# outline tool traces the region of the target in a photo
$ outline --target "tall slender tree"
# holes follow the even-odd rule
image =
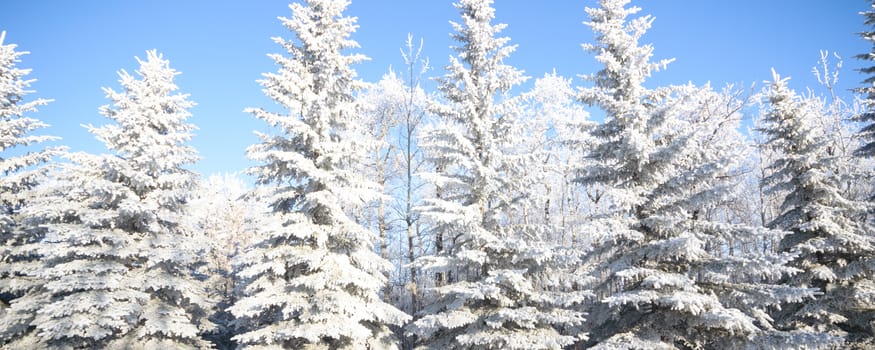
[[[424,168],[426,163],[417,144],[417,135],[428,114],[427,105],[430,98],[420,84],[421,78],[429,68],[427,59],[421,58],[422,42],[417,49],[414,45],[412,35],[407,35],[406,48],[401,52],[405,62],[405,70],[397,72],[391,69],[378,83],[370,85],[365,93],[357,97],[364,109],[365,123],[370,131],[382,144],[379,152],[372,152],[372,165],[364,164],[364,171],[371,172],[375,170],[379,173],[373,178],[381,180],[387,208],[377,207],[377,230],[381,235],[380,252],[394,261],[395,269],[389,276],[389,290],[385,297],[398,301],[394,304],[409,313],[415,313],[420,306],[418,269],[413,263],[415,257],[421,255],[422,228],[414,208],[419,202],[425,187],[418,175]]]
[[[864,110],[855,119],[860,122],[869,123],[860,130],[859,135],[865,142],[860,148],[856,150],[856,154],[860,156],[867,157],[875,156],[875,65],[869,65],[858,70],[868,76],[863,81],[863,86],[857,88],[856,92],[860,93],[863,97]],[[859,13],[865,17],[864,24],[874,28],[858,33],[864,40],[870,43],[873,47],[871,52],[860,54],[856,56],[858,59],[869,62],[875,62],[875,1],[871,1],[870,10]]]
[[[36,328],[36,343],[28,346],[46,348],[206,348],[210,345],[200,336],[213,328],[207,317],[212,304],[205,296],[205,285],[195,271],[203,250],[197,233],[186,217],[187,203],[197,175],[185,168],[197,159],[195,150],[187,144],[195,127],[187,122],[193,104],[186,94],[180,94],[173,78],[179,74],[153,49],[140,64],[136,77],[123,70],[119,73],[122,91],[103,89],[113,104],[101,107],[100,112],[115,123],[99,127],[87,127],[114,155],[69,154],[70,161],[37,205],[28,210],[29,217],[45,226],[48,232],[38,246],[43,265],[33,276],[46,280],[38,295],[45,304],[37,311],[33,324]]]
[[[238,275],[244,282],[244,295],[229,309],[237,318],[239,333],[234,339],[242,346],[263,346],[345,348],[394,348],[399,345],[389,327],[402,325],[410,317],[381,300],[380,293],[391,265],[372,250],[373,234],[348,216],[343,209],[379,198],[376,184],[366,179],[357,166],[373,144],[356,125],[360,114],[352,95],[363,86],[351,65],[365,59],[363,55],[347,53],[358,46],[350,37],[356,28],[356,18],[343,16],[349,0],[308,0],[291,4],[292,18],[279,18],[296,37],[291,40],[274,38],[288,53],[268,55],[280,66],[278,72],[265,74],[261,82],[265,93],[285,109],[281,112],[272,112],[262,108],[247,109],[256,117],[279,129],[277,135],[259,134],[262,141],[248,148],[249,158],[262,164],[250,169],[271,209],[268,221],[259,233],[259,241],[238,259]]]
[[[491,0],[463,0],[455,4],[462,17],[462,23],[453,23],[456,56],[451,57],[446,76],[439,79],[439,89],[447,104],[435,107],[434,113],[441,119],[438,126],[425,132],[419,144],[438,171],[423,177],[441,188],[442,195],[425,199],[421,211],[431,227],[452,242],[447,250],[417,260],[426,272],[441,273],[452,277],[446,284],[433,289],[434,299],[420,313],[419,318],[408,327],[408,333],[417,336],[421,347],[461,349],[480,348],[529,349],[561,348],[575,342],[575,337],[560,333],[566,328],[579,325],[583,319],[580,313],[562,308],[582,301],[582,294],[554,292],[549,267],[554,260],[538,231],[511,217],[516,205],[528,187],[520,181],[524,155],[513,153],[516,139],[514,124],[520,113],[519,98],[509,97],[509,90],[526,80],[521,71],[503,62],[517,47],[508,45],[509,37],[496,37],[507,25],[491,23],[495,12]]]
[[[426,106],[431,99],[422,87],[421,80],[430,67],[428,58],[422,57],[423,42],[415,49],[412,35],[409,34],[406,43],[406,51],[401,51],[405,62],[405,68],[400,86],[403,90],[399,97],[401,118],[396,140],[400,152],[401,178],[398,188],[400,200],[396,201],[395,210],[402,219],[407,246],[407,260],[409,275],[408,290],[411,296],[410,313],[415,314],[421,307],[420,286],[425,284],[428,279],[421,276],[418,269],[414,264],[416,257],[421,256],[424,249],[421,223],[419,215],[414,208],[422,197],[424,184],[417,174],[423,170],[426,163],[417,142],[417,135],[422,125],[431,118]]]
[[[28,100],[29,87],[35,80],[25,78],[31,70],[17,67],[21,57],[28,52],[16,51],[16,45],[4,43],[6,32],[0,32],[0,346],[30,329],[30,324],[35,310],[18,308],[8,309],[11,299],[25,297],[42,283],[31,275],[40,267],[31,245],[41,237],[41,231],[25,224],[21,212],[34,194],[33,190],[43,177],[47,168],[42,166],[64,150],[60,147],[48,147],[36,150],[27,147],[55,139],[55,137],[31,134],[36,130],[46,127],[45,123],[28,115],[51,101],[44,99]]]
[[[779,249],[795,254],[792,265],[804,271],[787,281],[792,285],[816,288],[821,294],[815,300],[786,306],[776,317],[779,325],[793,329],[808,329],[846,339],[845,347],[863,349],[875,346],[875,303],[872,298],[875,294],[875,239],[872,235],[873,227],[864,219],[870,206],[865,203],[846,198],[842,194],[842,174],[834,173],[839,156],[832,153],[830,140],[818,124],[822,106],[814,101],[801,98],[786,85],[788,80],[773,72],[774,79],[766,92],[768,108],[764,117],[765,126],[760,130],[769,138],[764,146],[782,154],[770,166],[772,174],[763,180],[769,191],[785,191],[780,214],[768,225],[791,232],[781,241]]]
[[[731,195],[736,164],[744,155],[740,136],[736,131],[739,105],[706,88],[689,85],[646,88],[643,82],[654,72],[665,67],[671,60],[652,62],[653,46],[639,44],[639,40],[652,24],[653,17],[645,16],[626,21],[627,17],[641,11],[638,7],[627,8],[628,0],[601,0],[599,8],[586,8],[591,20],[588,24],[596,34],[596,43],[585,45],[605,67],[589,78],[596,86],[580,89],[580,100],[603,109],[607,118],[592,131],[597,143],[586,155],[593,162],[582,169],[579,181],[584,184],[602,186],[611,208],[603,215],[597,216],[590,227],[594,247],[581,269],[593,275],[599,300],[592,312],[591,345],[602,349],[625,348],[710,348],[755,346],[765,348],[797,345],[812,341],[808,334],[784,333],[774,330],[766,311],[789,300],[797,301],[813,295],[813,290],[785,288],[776,284],[780,278],[796,270],[782,266],[782,258],[720,254],[721,250],[730,249],[732,239],[755,240],[762,230],[709,219],[707,213]]]

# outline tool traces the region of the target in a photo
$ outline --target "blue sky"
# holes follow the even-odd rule
[[[131,72],[137,68],[134,56],[145,57],[145,50],[157,48],[181,74],[176,83],[198,103],[191,121],[200,127],[193,142],[203,159],[194,168],[204,174],[239,171],[248,166],[244,150],[256,140],[253,130],[268,130],[264,124],[241,111],[246,107],[272,106],[273,102],[263,96],[256,81],[262,73],[277,69],[266,55],[281,50],[270,38],[274,36],[292,37],[275,17],[290,16],[287,0],[231,1],[186,0],[92,1],[6,0],[0,12],[0,30],[7,31],[6,42],[18,44],[19,50],[30,51],[19,66],[33,69],[35,96],[56,100],[33,116],[53,125],[46,132],[60,137],[73,151],[104,152],[103,147],[80,124],[100,125],[108,122],[96,110],[107,102],[100,87],[119,89],[116,72],[121,68]],[[863,77],[854,70],[862,65],[852,56],[869,51],[871,47],[855,34],[865,29],[860,11],[868,9],[865,0],[745,0],[725,1],[703,0],[640,0],[632,2],[657,19],[643,41],[654,44],[656,58],[677,58],[667,70],[654,75],[651,84],[712,82],[717,87],[731,82],[745,86],[771,78],[770,67],[793,79],[790,86],[800,91],[817,84],[810,71],[819,58],[819,50],[836,51],[845,61],[839,89],[855,88]],[[535,78],[556,69],[559,74],[575,78],[574,85],[586,84],[575,76],[600,69],[592,57],[581,49],[579,44],[592,41],[592,33],[581,23],[587,19],[583,8],[596,6],[596,0],[559,0],[525,1],[496,0],[497,21],[509,24],[505,32],[519,48],[508,61]],[[409,32],[425,41],[425,52],[434,67],[429,76],[440,76],[451,52],[450,21],[459,19],[451,1],[353,0],[346,14],[358,17],[360,26],[354,37],[371,60],[355,67],[365,81],[376,82],[390,66],[401,67],[400,49]]]

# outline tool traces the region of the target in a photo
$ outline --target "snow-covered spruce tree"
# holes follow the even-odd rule
[[[343,16],[348,0],[311,0],[291,4],[292,18],[279,18],[297,37],[292,40],[274,38],[288,53],[270,55],[280,67],[278,72],[265,74],[261,82],[265,93],[286,109],[281,114],[255,108],[247,110],[280,131],[277,135],[259,134],[263,141],[248,148],[249,158],[262,164],[250,169],[272,210],[268,222],[261,227],[258,241],[237,259],[238,275],[244,284],[244,296],[229,309],[237,318],[238,334],[234,339],[243,347],[332,348],[397,348],[398,343],[389,326],[402,326],[410,317],[380,299],[380,293],[391,265],[372,251],[374,235],[347,215],[343,210],[378,198],[377,185],[366,179],[357,166],[373,144],[356,124],[360,115],[352,95],[363,86],[350,66],[366,58],[361,55],[345,53],[358,45],[350,37],[356,28],[355,18]]]
[[[101,107],[100,112],[115,123],[99,127],[88,126],[88,130],[114,153],[109,155],[73,154],[39,201],[25,212],[29,218],[42,224],[48,230],[37,248],[43,266],[32,275],[45,281],[35,300],[44,300],[32,323],[36,328],[34,336],[17,340],[12,348],[124,348],[128,349],[187,348],[207,348],[211,345],[200,337],[213,326],[207,319],[211,302],[204,298],[205,286],[195,271],[203,242],[187,220],[187,202],[196,181],[196,174],[184,168],[197,160],[195,150],[187,144],[195,127],[187,122],[193,104],[186,94],[179,94],[173,78],[178,74],[160,54],[152,49],[144,60],[139,59],[138,78],[123,70],[119,72],[122,91],[103,89],[112,104]]]
[[[842,175],[835,173],[837,156],[832,154],[828,137],[818,125],[820,105],[799,97],[787,85],[787,79],[773,72],[774,80],[766,92],[768,108],[764,117],[765,126],[759,130],[769,137],[765,147],[779,151],[783,155],[771,164],[772,175],[763,180],[769,191],[785,191],[786,195],[781,206],[782,213],[768,225],[791,232],[780,242],[780,249],[797,255],[791,264],[804,271],[788,280],[790,285],[816,288],[821,294],[814,300],[788,306],[776,314],[776,324],[792,329],[807,329],[845,338],[847,348],[872,348],[875,344],[875,247],[872,226],[864,219],[870,205],[845,198],[841,195]]]
[[[860,72],[869,76],[862,82],[863,86],[856,89],[856,92],[863,95],[863,102],[865,109],[855,119],[860,122],[867,123],[859,132],[859,136],[866,142],[856,152],[857,155],[864,157],[871,157],[875,156],[875,65],[859,69]],[[866,11],[859,13],[865,17],[865,25],[872,27],[870,30],[864,31],[859,34],[863,39],[871,43],[874,46],[871,52],[862,54],[855,56],[859,59],[869,62],[875,62],[875,1],[871,1],[870,11]]]
[[[589,78],[596,86],[580,89],[581,101],[600,107],[606,114],[606,121],[593,129],[596,145],[586,154],[593,162],[581,170],[579,181],[584,184],[602,185],[611,207],[606,214],[596,218],[590,227],[594,248],[580,269],[596,278],[595,290],[600,299],[591,312],[591,346],[604,349],[744,348],[777,348],[806,345],[818,339],[802,334],[777,332],[773,329],[766,310],[788,300],[801,300],[812,295],[812,290],[788,288],[777,285],[778,279],[796,270],[782,266],[784,255],[774,258],[740,254],[726,255],[734,239],[756,240],[762,230],[723,222],[707,214],[732,194],[731,190],[739,179],[736,173],[739,160],[745,156],[742,139],[735,129],[740,118],[736,112],[741,105],[706,88],[687,85],[648,89],[642,84],[653,72],[664,67],[670,61],[651,62],[653,47],[637,43],[653,22],[650,16],[639,17],[627,22],[626,17],[641,11],[638,7],[625,8],[630,0],[601,0],[601,8],[586,8],[591,20],[588,24],[596,34],[596,44],[584,45],[605,67]]]
[[[517,137],[514,125],[520,113],[519,99],[507,96],[510,89],[526,80],[521,71],[502,63],[516,47],[507,45],[509,37],[495,37],[505,28],[505,24],[492,24],[494,13],[491,0],[464,0],[454,5],[461,13],[462,23],[454,23],[457,56],[450,58],[447,75],[439,79],[439,90],[447,102],[432,111],[441,119],[436,127],[424,131],[420,144],[429,160],[439,171],[422,176],[441,188],[441,195],[425,199],[420,209],[425,220],[451,242],[448,250],[416,260],[426,273],[440,273],[448,277],[445,284],[431,289],[433,296],[406,332],[416,337],[418,347],[438,349],[557,349],[576,342],[576,337],[561,334],[565,328],[578,326],[583,320],[582,314],[563,308],[582,301],[586,293],[563,292],[556,287],[550,267],[557,261],[534,225],[526,225],[512,215],[530,187],[520,181],[526,155],[513,153]]]
[[[30,276],[38,264],[29,244],[39,240],[41,234],[32,227],[26,227],[20,214],[22,207],[27,206],[34,188],[45,174],[45,167],[40,166],[64,150],[58,147],[50,147],[32,151],[26,147],[54,139],[50,136],[32,135],[33,131],[46,127],[42,121],[26,116],[50,101],[43,99],[26,100],[26,96],[33,91],[27,90],[33,81],[25,78],[31,70],[16,67],[25,52],[16,51],[16,44],[4,44],[6,32],[0,32],[0,348],[6,342],[28,330],[34,310],[7,309],[10,300],[24,296],[39,285],[41,281]],[[11,153],[21,149],[31,151]]]

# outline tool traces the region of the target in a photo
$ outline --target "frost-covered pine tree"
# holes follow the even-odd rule
[[[786,306],[777,313],[776,321],[781,327],[816,331],[846,339],[845,347],[863,349],[875,346],[875,261],[875,239],[872,235],[873,228],[865,219],[869,204],[845,198],[841,193],[843,174],[836,173],[837,155],[833,154],[829,138],[818,124],[820,105],[796,95],[787,85],[788,80],[773,72],[774,79],[766,92],[768,106],[761,131],[768,137],[765,147],[779,152],[783,155],[770,165],[773,174],[763,180],[769,191],[785,191],[780,215],[768,225],[790,232],[780,243],[780,249],[796,256],[791,265],[804,271],[786,281],[790,285],[815,288],[821,293],[815,300]]]
[[[457,56],[450,58],[446,76],[439,79],[439,90],[447,102],[433,110],[440,120],[437,126],[424,131],[420,144],[438,172],[423,175],[424,179],[441,188],[439,195],[425,199],[420,211],[435,232],[448,240],[448,249],[417,260],[425,273],[439,273],[447,277],[445,283],[430,290],[431,300],[407,329],[407,333],[416,336],[418,347],[434,349],[558,349],[573,343],[577,338],[561,333],[567,328],[578,326],[584,320],[581,313],[563,308],[583,301],[586,293],[566,292],[558,289],[559,279],[551,275],[551,268],[557,261],[537,229],[514,214],[528,187],[521,181],[527,155],[514,153],[518,135],[514,126],[521,112],[519,99],[508,96],[509,90],[526,79],[521,71],[502,62],[517,48],[507,44],[510,38],[497,36],[507,25],[491,23],[495,13],[491,0],[463,0],[455,4],[462,17],[462,23],[454,23]]]
[[[44,178],[46,168],[41,166],[60,153],[63,148],[51,147],[35,150],[27,147],[55,139],[49,136],[33,135],[33,131],[46,127],[46,124],[28,115],[50,101],[45,99],[28,100],[29,88],[34,80],[25,78],[31,70],[17,67],[21,57],[28,52],[16,51],[16,45],[4,43],[6,32],[0,32],[0,346],[30,329],[29,325],[33,315],[33,310],[8,309],[10,300],[24,296],[39,286],[42,282],[29,274],[39,267],[31,244],[39,240],[41,234],[36,228],[26,226],[20,212],[32,199],[34,187]]]
[[[100,107],[100,113],[114,122],[100,127],[86,126],[114,154],[96,155],[81,153],[69,154],[70,161],[44,191],[44,196],[25,212],[29,218],[43,225],[47,231],[37,249],[43,265],[32,275],[45,281],[38,296],[27,302],[40,303],[32,323],[36,329],[31,336],[16,340],[12,348],[124,348],[128,349],[185,348],[207,348],[211,345],[200,337],[213,326],[206,318],[212,303],[204,298],[205,286],[195,271],[199,255],[204,253],[203,241],[187,220],[186,207],[197,176],[186,168],[197,159],[195,150],[187,144],[195,127],[187,122],[193,104],[186,94],[178,93],[174,78],[178,73],[153,49],[140,64],[136,77],[123,70],[119,72],[122,91],[103,89],[112,104]]]
[[[859,71],[864,74],[869,75],[863,82],[863,86],[856,89],[856,92],[863,95],[863,102],[865,109],[855,119],[860,122],[867,123],[859,132],[859,136],[866,142],[856,152],[857,156],[870,157],[875,156],[875,66],[869,66],[860,69]],[[870,10],[859,13],[865,17],[865,25],[872,27],[870,30],[864,31],[859,34],[862,38],[873,45],[873,49],[871,52],[857,55],[858,59],[870,62],[875,61],[875,1],[871,1]]]
[[[372,251],[373,234],[350,217],[344,210],[378,198],[377,186],[357,170],[366,150],[373,146],[356,124],[360,116],[353,95],[362,85],[351,65],[365,59],[363,55],[347,53],[358,45],[350,37],[356,28],[356,19],[342,15],[349,0],[310,0],[291,4],[292,18],[279,18],[296,37],[292,40],[274,38],[288,53],[269,55],[279,66],[278,72],[265,74],[261,82],[265,93],[285,109],[281,113],[255,107],[247,111],[280,130],[276,135],[258,134],[263,141],[248,148],[249,158],[262,164],[250,169],[272,211],[259,232],[259,239],[237,261],[238,276],[244,283],[244,296],[230,308],[238,322],[238,335],[234,338],[241,347],[267,347],[353,349],[398,348],[398,343],[389,326],[402,326],[410,317],[383,301],[380,296],[390,264]]]
[[[774,330],[767,311],[787,301],[798,301],[812,296],[813,290],[781,287],[778,279],[797,271],[783,266],[786,256],[770,257],[732,252],[734,240],[757,241],[760,235],[775,233],[721,221],[713,211],[732,194],[731,190],[740,179],[737,164],[745,155],[742,139],[736,128],[740,119],[737,110],[743,105],[709,88],[686,85],[647,89],[643,83],[654,71],[664,68],[669,61],[650,62],[654,48],[637,42],[652,24],[652,17],[644,16],[627,21],[626,17],[641,11],[636,7],[625,8],[630,0],[601,0],[599,8],[586,8],[591,20],[588,24],[596,34],[596,44],[584,45],[605,67],[589,78],[596,86],[581,89],[579,97],[583,102],[600,107],[606,114],[606,120],[592,131],[597,143],[586,155],[593,162],[581,170],[580,183],[603,186],[610,208],[606,214],[596,217],[590,227],[594,248],[580,269],[596,280],[595,290],[600,300],[591,311],[591,345],[600,349],[744,348],[785,348],[789,346],[805,346],[817,339],[804,333],[785,333]]]

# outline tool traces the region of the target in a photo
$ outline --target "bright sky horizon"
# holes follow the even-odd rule
[[[101,87],[119,90],[117,70],[132,72],[138,67],[134,56],[145,58],[146,50],[157,49],[181,75],[175,81],[197,103],[190,121],[200,127],[192,142],[202,158],[193,168],[204,176],[241,171],[252,164],[246,160],[245,148],[258,140],[252,132],[270,130],[263,122],[242,111],[247,107],[274,106],[255,81],[264,73],[278,69],[266,55],[283,51],[270,37],[293,38],[293,34],[283,27],[277,17],[291,17],[288,0],[239,1],[173,0],[131,1],[81,1],[13,0],[4,2],[0,17],[0,31],[7,31],[5,43],[16,43],[19,51],[29,51],[18,67],[33,69],[28,78],[37,79],[28,98],[47,98],[55,101],[30,115],[52,125],[39,133],[63,137],[59,144],[70,146],[71,151],[107,152],[81,124],[103,125],[109,122],[96,111],[108,102]],[[707,83],[719,88],[730,83],[746,87],[770,79],[772,66],[783,76],[792,76],[790,86],[800,92],[818,87],[811,70],[820,58],[820,49],[840,54],[844,61],[838,93],[859,86],[864,77],[855,70],[865,65],[853,56],[871,51],[872,46],[855,34],[866,29],[860,12],[870,9],[865,0],[748,0],[726,1],[638,0],[631,4],[643,8],[639,15],[650,14],[656,18],[652,29],[641,40],[655,46],[655,59],[675,57],[676,61],[652,77],[649,84]],[[579,44],[592,42],[593,34],[582,22],[588,21],[584,7],[597,7],[597,0],[547,0],[535,2],[497,0],[495,23],[508,23],[504,32],[518,48],[506,62],[523,70],[533,79],[553,71],[573,80],[573,86],[587,86],[577,75],[593,73],[600,68],[589,53],[582,50]],[[442,76],[451,51],[450,21],[460,21],[452,1],[353,0],[345,14],[358,18],[359,30],[352,36],[362,46],[358,51],[372,59],[354,67],[365,82],[377,82],[391,67],[403,67],[400,51],[409,33],[424,43],[424,53],[433,67],[426,77]]]

